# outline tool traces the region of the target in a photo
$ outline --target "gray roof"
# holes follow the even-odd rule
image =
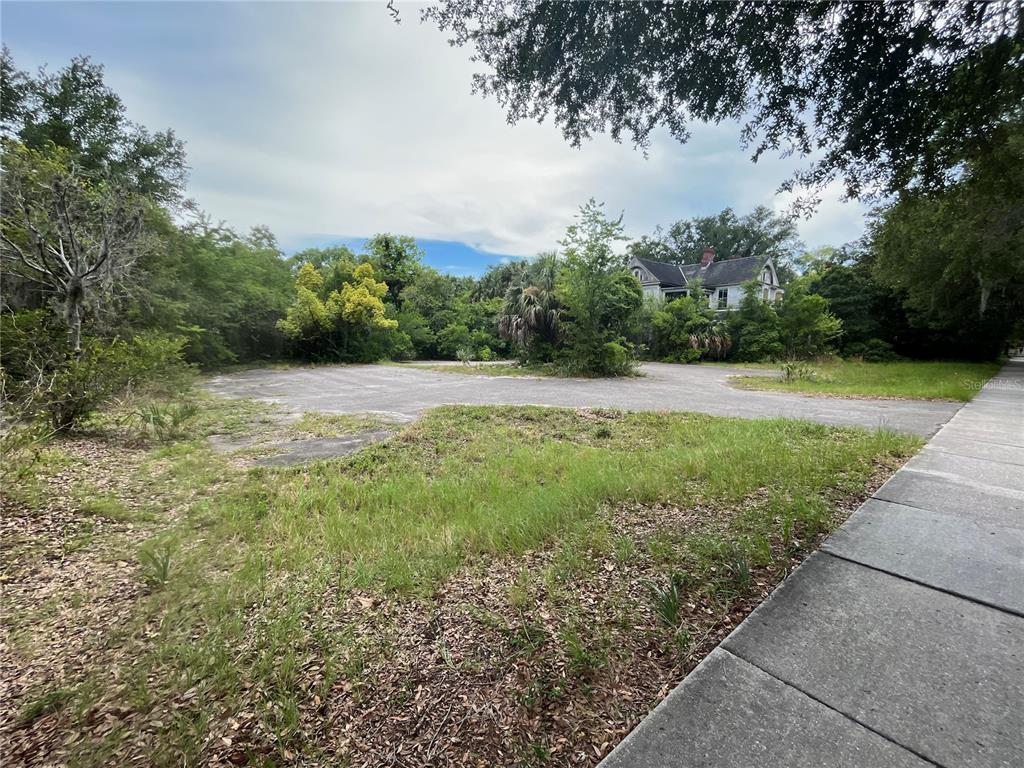
[[[677,265],[651,261],[644,259],[636,259],[665,287],[682,286],[695,279],[701,279],[704,288],[739,284],[757,277],[769,259],[753,256],[712,262],[706,269],[699,264]]]
[[[664,286],[686,286],[687,280],[680,266],[672,264],[653,261],[637,257],[636,260]]]

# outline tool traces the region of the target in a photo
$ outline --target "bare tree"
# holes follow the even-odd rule
[[[2,201],[0,207],[0,256],[4,263],[49,291],[63,311],[70,345],[76,354],[81,351],[81,328],[87,301],[108,295],[127,278],[138,256],[142,225],[142,212],[129,191],[106,180],[88,178],[78,170],[68,154],[59,150],[35,151],[14,143],[6,143],[4,150]]]

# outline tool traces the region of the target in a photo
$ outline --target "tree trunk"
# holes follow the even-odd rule
[[[69,280],[65,302],[65,319],[68,329],[68,337],[71,348],[76,358],[81,352],[81,332],[84,297],[84,287],[80,278]]]
[[[81,338],[82,316],[81,299],[72,302],[69,297],[69,305],[67,317],[69,343],[73,352],[76,357],[81,354]]]
[[[991,292],[991,286],[987,285],[985,280],[980,273],[977,275],[980,288],[979,317],[984,317]]]

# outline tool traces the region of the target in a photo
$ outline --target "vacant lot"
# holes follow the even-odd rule
[[[217,394],[276,403],[298,412],[314,411],[348,413],[375,411],[411,418],[434,406],[448,404],[487,405],[547,405],[573,408],[595,407],[650,411],[688,411],[753,418],[779,417],[803,419],[840,426],[883,427],[929,437],[957,411],[958,404],[933,401],[895,400],[865,400],[810,397],[796,393],[742,390],[734,386],[734,377],[753,373],[757,370],[711,365],[683,365],[646,363],[641,366],[642,377],[607,379],[588,379],[527,376],[509,377],[491,375],[459,365],[446,365],[443,372],[402,365],[367,365],[302,367],[285,370],[258,369],[217,376],[207,383]]]
[[[348,457],[292,469],[251,468],[252,451],[227,455],[211,452],[204,435],[298,430],[297,436],[379,426],[374,418],[346,420],[314,418],[282,427],[273,409],[253,403],[205,400],[187,436],[169,443],[124,446],[128,436],[109,423],[101,433],[60,442],[46,452],[41,469],[4,498],[3,750],[12,760],[27,764],[152,764],[593,765],[859,501],[918,446],[916,438],[780,420],[746,421],[700,415],[506,407],[437,408],[389,440]]]
[[[838,360],[829,362],[798,364],[795,378],[785,379],[775,376],[745,376],[737,378],[737,384],[748,388],[854,397],[905,398],[969,401],[1000,368],[1000,363],[974,363],[907,361],[876,363]]]

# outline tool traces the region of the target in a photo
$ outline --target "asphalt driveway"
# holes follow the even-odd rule
[[[215,394],[277,403],[296,412],[315,411],[339,413],[384,412],[402,419],[413,419],[428,408],[444,404],[518,405],[529,404],[568,407],[610,407],[619,409],[689,411],[748,418],[788,417],[841,426],[882,427],[929,437],[954,415],[962,404],[936,401],[882,400],[816,397],[776,392],[758,392],[734,388],[728,383],[729,376],[746,372],[738,368],[647,363],[642,366],[643,378],[581,379],[488,376],[471,373],[439,372],[398,365],[319,366],[276,370],[258,369],[215,376],[206,385]]]

